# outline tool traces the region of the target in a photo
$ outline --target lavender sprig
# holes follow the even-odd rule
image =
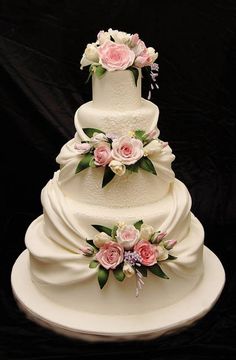
[[[159,87],[156,82],[156,77],[157,79],[159,69],[159,65],[157,63],[153,63],[151,66],[150,76],[151,78],[150,88],[148,94],[148,100],[152,99],[151,98],[152,89],[153,91],[155,86],[158,90],[159,88]]]
[[[124,257],[124,261],[128,263],[132,266],[141,266],[140,261],[141,261],[141,257],[140,256],[137,252],[133,251],[125,251]]]

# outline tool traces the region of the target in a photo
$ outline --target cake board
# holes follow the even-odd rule
[[[161,309],[148,312],[122,316],[118,315],[113,316],[101,314],[97,314],[76,311],[62,306],[53,302],[42,294],[31,280],[28,249],[21,253],[14,265],[12,271],[11,278],[13,293],[20,309],[24,311],[27,317],[40,325],[50,329],[57,333],[70,337],[92,342],[112,341],[151,340],[163,335],[178,332],[193,324],[207,313],[214,305],[218,299],[222,291],[225,281],[225,273],[222,264],[215,254],[204,245],[203,258],[204,269],[202,277],[194,289],[186,296],[176,303]]]

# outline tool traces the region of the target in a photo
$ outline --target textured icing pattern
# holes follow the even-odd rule
[[[152,160],[157,172],[157,176],[140,169],[138,173],[130,173],[129,171],[121,177],[115,176],[111,182],[102,189],[102,181],[104,168],[89,168],[75,175],[76,168],[81,158],[78,154],[76,149],[74,149],[75,139],[68,142],[62,149],[56,161],[61,165],[58,183],[65,196],[67,196],[76,201],[110,207],[126,207],[142,205],[155,202],[159,200],[168,192],[170,184],[174,178],[174,173],[171,168],[171,162],[175,159],[169,146],[165,147],[159,155],[156,161]]]
[[[163,264],[163,269],[169,276],[171,280],[165,280],[150,276],[150,280],[146,282],[137,306],[141,302],[145,308],[163,306],[176,301],[182,297],[193,288],[201,276],[203,232],[201,225],[190,213],[191,201],[189,194],[185,186],[177,180],[173,183],[167,196],[157,204],[149,205],[127,209],[112,209],[91,205],[84,205],[64,197],[58,186],[57,177],[57,172],[53,178],[42,191],[42,202],[44,209],[44,215],[35,220],[28,229],[26,236],[26,243],[31,255],[31,270],[34,278],[38,284],[50,284],[51,286],[41,288],[55,297],[55,301],[69,302],[68,306],[75,306],[74,296],[80,296],[80,304],[90,311],[91,304],[82,304],[81,299],[87,300],[93,293],[97,296],[98,311],[105,311],[105,305],[115,300],[118,288],[122,291],[123,304],[118,309],[123,308],[132,312],[135,301],[136,302],[134,293],[135,285],[133,279],[126,279],[128,286],[109,279],[109,285],[101,291],[98,286],[96,279],[96,272],[88,267],[91,258],[81,255],[81,250],[86,243],[84,239],[91,239],[97,231],[90,225],[96,223],[111,226],[118,221],[124,220],[128,223],[132,223],[140,219],[158,229],[168,232],[168,237],[178,239],[178,243],[174,249],[174,255],[178,256],[177,260]],[[153,299],[153,290],[158,297],[158,306]],[[59,290],[62,285],[67,285],[66,291]],[[75,285],[83,282],[82,290]],[[111,307],[107,307],[107,311],[111,311]],[[56,288],[51,285],[61,285]],[[75,292],[73,297],[71,292]]]
[[[140,106],[141,98],[141,70],[139,70],[139,74],[138,81],[136,86],[132,72],[129,70],[124,71],[107,72],[100,78],[94,75],[92,78],[92,87],[93,91],[92,93],[94,105],[97,109],[103,109],[107,111],[112,110],[120,111],[127,110],[134,110]]]
[[[147,132],[155,128],[157,124],[159,115],[159,111],[158,107],[149,101],[142,99],[141,104],[137,109],[132,111],[128,110],[127,111],[103,110],[97,109],[92,101],[85,104],[80,107],[77,111],[75,115],[75,126],[78,133],[82,140],[86,140],[87,138],[82,129],[89,127],[101,129],[105,132],[109,132],[116,133],[120,135],[126,135],[130,129],[131,130],[141,129]]]

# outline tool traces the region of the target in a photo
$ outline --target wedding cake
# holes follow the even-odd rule
[[[81,68],[89,65],[89,76],[92,80],[92,100],[81,106],[75,114],[76,136],[63,146],[56,160],[60,167],[42,191],[41,199],[44,213],[30,225],[26,234],[26,249],[16,261],[12,274],[12,285],[15,296],[23,310],[34,320],[59,332],[87,340],[149,339],[189,324],[205,314],[213,305],[221,292],[224,282],[224,271],[217,257],[203,245],[204,232],[201,224],[191,212],[191,198],[185,185],[177,179],[170,165],[175,158],[168,143],[160,140],[157,125],[159,113],[158,107],[150,101],[151,92],[157,85],[158,66],[155,62],[158,54],[152,47],[147,48],[137,34],[132,35],[115,30],[99,31],[96,42],[87,45],[81,61]],[[141,81],[146,72],[150,80],[149,101],[141,97]]]

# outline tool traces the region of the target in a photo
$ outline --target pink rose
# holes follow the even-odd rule
[[[100,60],[99,61],[100,63],[103,67],[104,68],[109,71],[120,70],[124,70],[126,69],[133,64],[135,56],[134,52],[126,45],[124,44],[119,44],[108,40],[98,48],[98,52]]]
[[[134,247],[134,251],[138,253],[140,255],[141,259],[140,261],[142,265],[149,266],[153,265],[157,262],[158,252],[156,246],[152,245],[149,241],[145,240],[140,240]]]
[[[123,136],[118,139],[114,139],[114,140],[112,144],[112,157],[116,160],[117,160],[126,165],[130,165],[135,163],[144,155],[143,146],[142,142],[139,139],[131,138],[127,136]]]
[[[76,143],[74,147],[77,151],[78,149],[78,153],[80,154],[84,154],[89,152],[91,147],[90,144],[86,143]]]
[[[102,266],[108,270],[109,269],[114,269],[123,261],[124,251],[123,247],[115,242],[111,241],[104,244],[96,255],[96,259]]]
[[[138,230],[132,225],[123,225],[125,226],[118,227],[116,238],[118,243],[123,246],[125,250],[129,250],[134,247],[134,245],[138,242],[139,238],[139,230]]]
[[[94,161],[97,166],[101,166],[105,167],[111,160],[112,159],[111,155],[111,151],[109,145],[103,144],[97,147],[94,152],[94,157],[95,161]]]
[[[132,35],[130,41],[130,46],[133,47],[137,45],[139,40],[139,35],[136,33]]]
[[[141,54],[136,57],[134,64],[135,66],[140,68],[146,66],[150,66],[153,62],[152,58],[148,52],[148,51],[146,48]]]
[[[143,52],[147,50],[145,43],[142,40],[138,39],[137,40],[135,47],[134,46],[133,50],[136,56],[138,56],[143,53]]]

